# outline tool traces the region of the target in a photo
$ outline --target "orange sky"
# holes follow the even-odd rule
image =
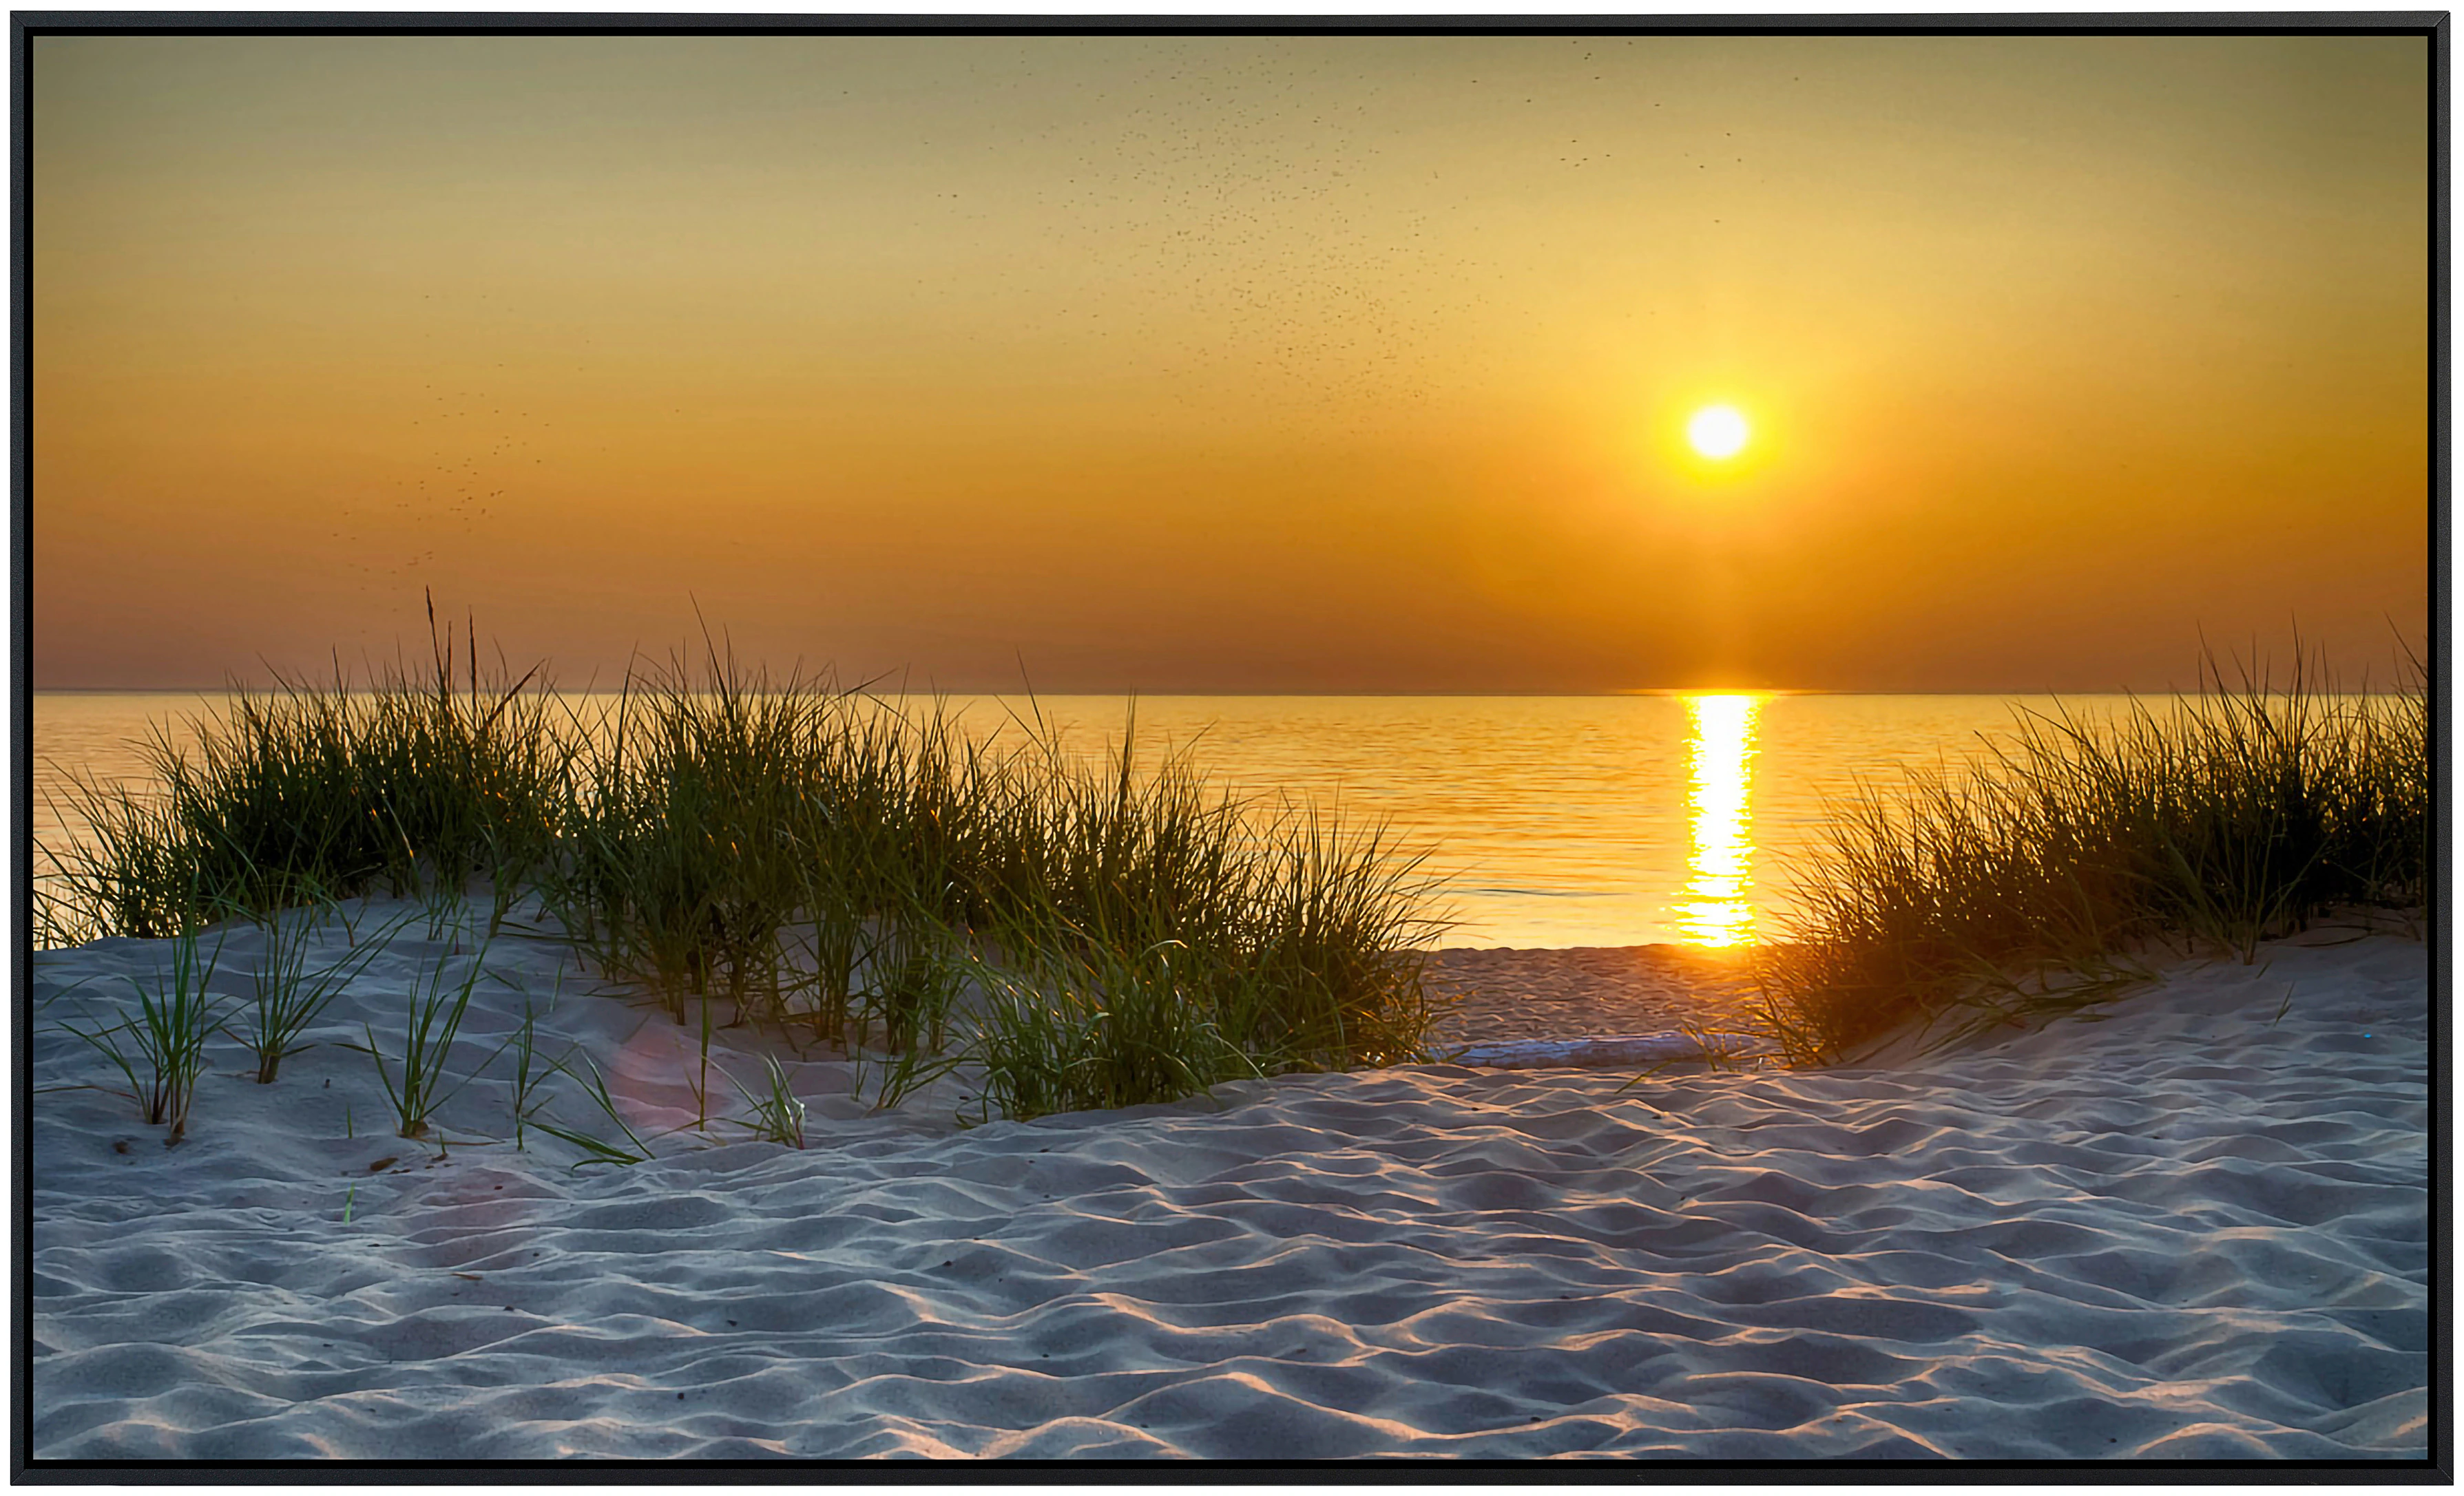
[[[1594,691],[1718,684],[1808,689],[2076,691],[2187,684],[2199,646],[2302,631],[2372,674],[2428,625],[2429,44],[2421,37],[37,37],[33,60],[33,660],[37,688],[183,686],[426,647],[421,590],[571,687],[693,635],[694,600],[744,657],[977,688],[1067,691]],[[1684,418],[1712,399],[1745,410],[1757,440],[1718,468],[1685,452]]]

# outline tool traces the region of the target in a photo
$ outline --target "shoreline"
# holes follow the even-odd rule
[[[379,956],[268,1088],[219,1039],[184,1143],[140,1122],[108,1063],[55,1025],[121,1001],[168,943],[120,939],[34,957],[32,1447],[35,1459],[1013,1456],[1302,1459],[1406,1454],[1481,1457],[2416,1458],[2428,1450],[2428,968],[2423,943],[2383,934],[2341,945],[2275,944],[2258,966],[2188,962],[2100,1009],[1898,1064],[1799,1072],[1419,1067],[1232,1083],[1182,1103],[957,1127],[962,1073],[875,1114],[862,1066],[815,1057],[788,1066],[808,1107],[805,1149],[692,1129],[693,1036],[648,1003],[589,995],[544,940],[493,946],[448,1086],[503,1042],[532,994],[543,1046],[587,1053],[653,1158],[613,1167],[535,1129],[515,1148],[501,1059],[443,1106],[443,1141],[395,1137],[360,1023],[395,1058],[407,985],[452,943],[407,938]],[[1683,951],[1445,951],[1433,976],[1467,990],[1466,1023],[1649,1025],[1653,1015],[1710,1009]],[[741,1083],[760,1075],[754,1036],[721,1029],[712,1055]],[[250,954],[234,931],[211,989],[247,993]],[[588,1125],[570,1081],[551,1115]]]

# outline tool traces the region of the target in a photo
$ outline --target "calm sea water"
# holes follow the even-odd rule
[[[1791,875],[1820,853],[1827,804],[1861,780],[1896,783],[1903,770],[1952,762],[2011,727],[2019,709],[2054,710],[2052,698],[1949,695],[1655,695],[1564,697],[1142,697],[1134,704],[1139,750],[1187,747],[1212,782],[1272,801],[1280,792],[1339,809],[1346,821],[1386,819],[1408,844],[1434,848],[1424,868],[1447,875],[1454,945],[1545,947],[1677,942],[1727,947],[1772,936],[1789,910]],[[157,727],[187,742],[186,719],[220,701],[194,693],[102,694],[38,693],[33,701],[36,840],[77,835],[46,807],[67,773],[143,783],[149,777],[134,744]],[[1118,697],[1043,697],[1045,718],[1068,725],[1072,742],[1090,753],[1120,734],[1128,705]],[[1005,720],[1000,697],[949,697],[973,731],[990,732]],[[2066,697],[2060,705],[2092,715],[2115,710],[2123,697]]]

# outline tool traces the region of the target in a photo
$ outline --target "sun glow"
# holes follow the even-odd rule
[[[1714,405],[1697,411],[1688,422],[1687,437],[1694,450],[1702,455],[1717,460],[1729,458],[1744,449],[1751,431],[1743,414],[1731,406]]]
[[[1749,695],[1702,695],[1681,698],[1688,716],[1690,847],[1685,900],[1676,908],[1681,929],[1691,943],[1718,949],[1744,944],[1752,940],[1754,913],[1749,897],[1751,845],[1750,766],[1761,697]]]

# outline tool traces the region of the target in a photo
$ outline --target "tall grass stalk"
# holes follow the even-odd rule
[[[525,1130],[552,1098],[537,1094],[554,1062],[541,1067],[537,1045],[537,1011],[529,994],[525,991],[521,1022],[508,1042],[516,1056],[509,1092],[518,1152],[526,1146]],[[547,1010],[552,1014],[561,992],[561,971],[560,967],[556,987],[551,994]]]

